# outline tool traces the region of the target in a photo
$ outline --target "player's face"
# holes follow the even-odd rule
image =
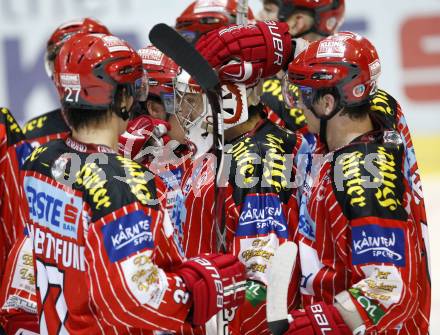
[[[203,98],[202,94],[198,93],[185,93],[181,95],[176,95],[176,116],[182,126],[185,130],[189,130],[193,126],[195,121],[203,114],[204,110],[203,102]]]
[[[289,27],[289,32],[291,36],[295,37],[303,33],[311,28],[313,24],[313,19],[311,16],[301,12],[296,12],[291,15],[286,21]]]
[[[276,4],[272,3],[265,3],[263,6],[262,10],[258,13],[257,18],[262,21],[265,20],[277,20],[279,8]]]

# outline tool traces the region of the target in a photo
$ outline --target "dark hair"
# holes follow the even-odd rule
[[[370,110],[370,105],[368,101],[362,104],[355,106],[343,107],[343,111],[342,111],[341,115],[348,115],[350,119],[355,120],[361,120],[365,118],[369,114]],[[313,99],[313,103],[317,102],[321,98],[325,95],[328,94],[332,95],[335,99],[335,105],[338,106],[340,105],[340,96],[339,92],[336,87],[330,87],[328,88],[324,88],[318,89]]]
[[[68,124],[72,129],[77,130],[90,126],[94,126],[106,121],[111,114],[110,110],[102,110],[84,109],[72,108],[68,108],[63,110],[66,120]]]
[[[123,95],[123,85],[117,87],[115,92],[114,101],[110,107],[107,110],[103,109],[94,110],[96,109],[65,108],[63,111],[67,122],[72,129],[76,130],[91,126],[95,126],[108,120],[108,119],[114,111],[115,106],[120,106],[122,101]]]

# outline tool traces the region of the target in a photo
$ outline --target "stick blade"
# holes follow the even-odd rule
[[[298,249],[296,243],[288,241],[283,244],[276,250],[275,254],[272,258],[270,267],[268,269],[268,281],[267,290],[266,311],[269,328],[274,335],[282,335],[289,328],[288,315],[288,289],[295,266]]]
[[[212,68],[205,58],[175,30],[169,26],[163,23],[161,23],[154,26],[149,33],[149,39],[155,46],[191,75],[194,79],[205,91],[210,90],[214,90],[219,84],[219,79],[216,72]]]

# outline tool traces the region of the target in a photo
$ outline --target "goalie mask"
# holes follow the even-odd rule
[[[182,70],[174,81],[175,113],[180,125],[185,133],[188,144],[193,151],[194,159],[199,157],[210,150],[213,144],[213,112],[206,96],[200,87],[191,77],[186,71]],[[248,120],[248,105],[246,87],[244,84],[236,83],[229,83],[221,86],[221,98],[220,102],[222,111],[222,115],[218,115],[219,123],[219,135],[222,136],[224,131],[243,123]]]

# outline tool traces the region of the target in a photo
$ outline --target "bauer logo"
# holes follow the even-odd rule
[[[278,237],[287,238],[288,234],[287,225],[279,198],[274,195],[247,195],[244,202],[240,216],[237,231],[237,236],[249,236],[266,235],[270,233],[275,233]]]
[[[135,211],[102,227],[101,229],[103,236],[105,248],[111,262],[116,262],[132,254],[145,249],[153,249],[153,238],[150,227],[151,225],[151,217],[147,216],[143,211]]]
[[[62,235],[76,239],[77,238],[79,218],[82,207],[82,198],[81,198],[33,177],[24,177],[24,188],[29,206],[29,215],[32,220],[40,225],[48,228],[52,231]]]
[[[401,267],[405,266],[405,240],[403,230],[400,228],[386,228],[375,224],[352,227],[352,248],[353,252],[352,261],[353,265],[369,263],[392,263]]]

